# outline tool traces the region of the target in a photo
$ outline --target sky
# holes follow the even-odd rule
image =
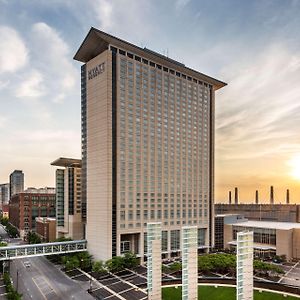
[[[215,198],[218,203],[227,201],[228,191],[238,187],[241,202],[253,202],[256,188],[263,203],[269,200],[269,186],[274,185],[276,202],[284,202],[286,188],[290,189],[291,203],[300,203],[300,34],[300,0],[261,0],[257,1],[219,0],[194,1],[190,0],[88,0],[84,1],[74,0],[0,0],[0,183],[7,182],[9,174],[15,169],[22,169],[25,174],[25,186],[55,186],[54,176],[55,170],[49,163],[60,157],[80,158],[80,63],[72,59],[91,26],[95,27],[140,46],[149,48],[182,62],[190,67],[228,83],[226,87],[216,92]]]

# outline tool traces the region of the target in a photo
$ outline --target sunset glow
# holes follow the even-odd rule
[[[296,156],[290,160],[289,164],[291,168],[291,175],[294,179],[299,180],[300,180],[300,155]]]

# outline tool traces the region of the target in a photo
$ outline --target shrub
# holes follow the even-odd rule
[[[26,237],[27,240],[29,244],[37,244],[41,243],[41,239],[35,232],[29,231]]]
[[[107,261],[106,261],[105,265],[108,270],[109,271],[115,273],[113,272],[118,272],[124,270],[125,268],[124,261],[123,257],[117,256],[116,256],[111,259]]]
[[[93,263],[92,267],[92,271],[98,273],[106,273],[105,265],[104,265],[103,261],[97,261]]]

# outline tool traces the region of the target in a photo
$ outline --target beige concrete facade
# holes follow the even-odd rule
[[[293,256],[293,229],[285,230],[276,229],[276,255],[280,255],[278,256],[285,255],[289,261]]]
[[[288,223],[272,222],[275,224],[273,226],[271,222],[265,222],[267,224],[263,225],[264,222],[260,222],[257,227],[253,227],[251,222],[251,227],[243,226],[242,227],[243,223],[233,224],[224,224],[224,242],[225,248],[236,248],[236,236],[237,232],[242,231],[247,229],[251,229],[254,233],[254,251],[255,255],[263,257],[268,257],[274,255],[282,256],[286,256],[286,260],[296,259],[300,259],[300,227],[298,223]],[[247,221],[244,223],[247,224]]]
[[[148,300],[161,300],[162,296],[161,287],[162,270],[161,269],[161,239],[161,223],[157,222],[158,223],[148,223],[147,226],[148,235],[147,238],[147,280]]]
[[[198,248],[206,252],[214,243],[213,233],[214,223],[213,209],[214,205],[214,112],[215,90],[225,86],[222,82],[190,69],[179,63],[148,50],[133,45],[92,28],[74,58],[85,63],[82,73],[82,102],[84,113],[86,105],[86,119],[83,123],[84,132],[83,137],[83,166],[86,159],[87,207],[87,221],[86,234],[89,250],[96,259],[106,260],[115,255],[121,255],[127,251],[131,251],[143,258],[147,252],[147,222],[161,222],[163,233],[163,255],[168,257],[181,255],[181,226],[198,226]]]
[[[112,254],[112,108],[111,101],[112,89],[111,85],[112,79],[111,55],[110,51],[105,51],[87,63],[87,72],[100,64],[105,63],[105,71],[101,74],[93,79],[87,80],[87,130],[88,134],[87,149],[87,216],[86,237],[88,241],[88,251],[96,259],[101,259],[105,260],[110,258]]]
[[[300,259],[300,228],[298,228],[293,230],[293,247],[292,245],[293,253],[293,257],[299,259]]]
[[[198,259],[197,236],[197,227],[183,227],[182,230],[182,300],[198,300]]]

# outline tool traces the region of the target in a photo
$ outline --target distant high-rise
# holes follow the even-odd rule
[[[10,183],[9,181],[10,187],[10,196],[9,194],[10,199],[11,199],[13,195],[20,193],[24,191],[24,174],[22,170],[13,170],[15,171],[10,174]]]
[[[90,253],[97,259],[106,260],[129,250],[144,258],[144,244],[147,237],[147,222],[161,222],[163,239],[166,243],[165,256],[180,255],[181,227],[185,225],[197,225],[199,232],[199,248],[213,248],[214,208],[214,117],[215,91],[225,86],[225,83],[187,67],[183,64],[148,49],[139,47],[94,28],[92,28],[76,53],[74,59],[84,63],[81,70],[82,114],[82,185],[83,215],[87,212],[86,236]]]
[[[290,202],[289,188],[288,190],[287,188],[286,195],[286,204],[289,204]]]
[[[4,183],[6,184],[0,184],[0,205],[5,205],[9,203],[9,183]]]
[[[258,190],[256,190],[255,195],[255,204],[258,204],[259,202],[259,197]]]

